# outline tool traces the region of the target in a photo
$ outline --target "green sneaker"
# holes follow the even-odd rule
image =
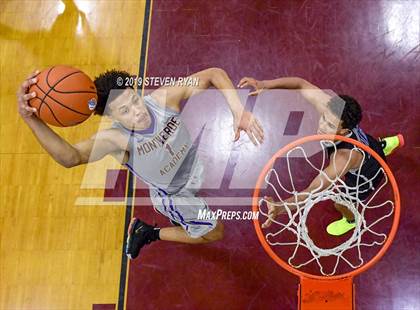
[[[393,151],[399,147],[403,147],[404,145],[404,139],[402,135],[401,134],[397,134],[399,135],[387,137],[380,139],[380,141],[382,145],[385,156],[389,156]]]
[[[327,226],[327,231],[330,235],[339,236],[340,236],[355,228],[356,224],[354,222],[350,223],[344,216],[342,219],[335,221],[331,223]]]

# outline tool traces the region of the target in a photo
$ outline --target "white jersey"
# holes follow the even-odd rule
[[[129,151],[129,160],[125,165],[131,172],[154,188],[166,191],[168,193],[175,193],[181,189],[189,180],[191,172],[196,160],[197,148],[192,142],[188,131],[181,119],[179,113],[166,107],[161,107],[150,95],[144,97],[144,102],[149,112],[151,119],[151,125],[148,129],[142,130],[129,130],[118,123],[114,123],[113,127],[121,130],[129,139],[127,150]]]

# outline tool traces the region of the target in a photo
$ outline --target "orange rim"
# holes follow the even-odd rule
[[[253,220],[254,227],[259,240],[267,254],[279,265],[291,273],[300,277],[324,280],[328,279],[335,280],[352,277],[364,272],[378,262],[388,249],[394,238],[398,228],[400,213],[400,197],[398,187],[394,175],[384,160],[373,150],[369,147],[358,141],[347,137],[334,135],[313,135],[301,138],[283,147],[273,155],[271,159],[267,162],[259,176],[254,191],[252,203],[252,210],[255,212],[259,211],[258,204],[261,197],[259,197],[260,188],[264,181],[265,176],[270,168],[273,167],[275,160],[291,149],[299,145],[309,142],[323,140],[339,140],[351,143],[372,155],[378,161],[385,171],[394,192],[394,217],[392,226],[388,237],[380,251],[369,261],[358,269],[340,275],[326,276],[313,275],[294,268],[281,259],[271,248],[267,242],[263,233],[258,219]]]

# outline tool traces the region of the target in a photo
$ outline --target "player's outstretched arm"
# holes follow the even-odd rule
[[[92,136],[88,139],[73,145],[74,149],[78,152],[77,160],[71,164],[75,166],[88,163],[97,161],[101,159],[107,155],[113,155],[117,160],[121,162],[123,160],[124,154],[127,150],[128,138],[124,136],[116,129],[107,129],[98,132]]]
[[[252,142],[256,145],[263,142],[264,136],[263,128],[257,119],[250,112],[246,111],[241,103],[235,87],[226,72],[220,68],[210,68],[193,74],[188,78],[194,78],[198,80],[198,85],[190,86],[163,87],[152,93],[153,97],[160,102],[166,103],[166,105],[178,111],[180,110],[180,102],[212,86],[218,89],[224,95],[232,113],[234,120],[235,141],[239,139],[241,130],[245,131]]]
[[[249,86],[253,88],[254,90],[248,94],[251,96],[257,95],[265,89],[295,89],[300,91],[304,98],[310,102],[317,109],[319,113],[324,113],[327,107],[327,103],[331,98],[331,96],[316,86],[305,80],[301,78],[297,77],[287,77],[279,78],[271,80],[257,80],[251,77],[243,77],[237,86],[241,88]]]
[[[195,73],[187,77],[187,79],[192,79],[198,81],[198,83],[194,85],[186,85],[168,86],[162,87],[152,93],[152,96],[159,101],[174,109],[179,111],[181,101],[189,98],[212,86],[219,89],[227,99],[227,102],[233,114],[241,112],[243,108],[237,95],[233,91],[235,88],[227,74],[222,68],[209,68]]]
[[[270,226],[275,218],[280,214],[286,212],[285,206],[286,204],[290,211],[296,209],[296,204],[303,201],[308,198],[309,194],[321,192],[329,187],[334,182],[346,174],[351,169],[358,168],[363,158],[360,153],[352,150],[343,149],[335,152],[330,158],[330,164],[314,178],[308,187],[299,193],[281,202],[276,202],[270,197],[265,197],[268,208],[268,219],[262,224],[262,228],[266,228]]]
[[[88,162],[91,155],[94,143],[95,143],[95,151],[91,159],[98,160],[107,154],[116,151],[117,147],[110,142],[110,135],[101,133],[99,139],[95,142],[96,136],[96,135],[89,139],[81,142],[73,146],[62,138],[40,119],[35,115],[36,109],[28,105],[28,101],[37,95],[34,93],[28,93],[30,86],[37,82],[35,75],[39,72],[35,71],[22,83],[17,92],[17,97],[18,111],[22,118],[29,127],[43,148],[50,154],[53,159],[61,165],[68,168]]]

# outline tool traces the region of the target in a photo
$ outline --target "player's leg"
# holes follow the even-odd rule
[[[382,138],[378,138],[385,155],[386,156],[390,155],[396,149],[404,146],[404,139],[402,135],[403,134],[397,134],[399,135]]]
[[[160,234],[160,239],[168,241],[189,243],[194,244],[206,243],[219,240],[223,238],[223,225],[221,222],[214,219],[200,219],[200,214],[210,214],[211,211],[204,199],[200,197],[195,197],[193,192],[184,189],[179,195],[168,197],[168,202],[169,208],[166,216],[179,224],[179,227],[170,227],[162,228]]]
[[[371,168],[369,170],[365,171],[363,177],[372,182],[364,182],[360,183],[357,176],[352,175],[348,175],[345,180],[346,186],[353,189],[357,187],[357,191],[351,193],[353,197],[358,196],[354,201],[355,205],[359,203],[356,201],[364,201],[369,198],[383,179],[383,173],[378,173],[379,166],[371,165]],[[335,208],[342,214],[342,218],[338,220],[333,222],[327,226],[327,232],[331,235],[338,236],[342,235],[355,228],[355,216],[351,210],[344,205],[335,202]]]
[[[342,215],[342,216],[346,218],[349,222],[353,222],[354,220],[354,214],[345,206],[341,204],[337,203],[334,204],[336,205],[334,205],[337,211],[338,210]]]
[[[178,195],[167,195],[165,196],[157,195],[155,190],[150,191],[152,201],[156,210],[174,223],[177,223],[181,226],[160,228],[152,226],[144,222],[139,219],[133,218],[128,229],[128,235],[126,247],[126,254],[129,258],[133,259],[137,257],[142,247],[154,241],[161,240],[193,244],[199,244],[211,242],[219,240],[223,238],[223,224],[215,219],[199,219],[199,213],[209,213],[210,210],[203,198],[195,197],[193,192],[186,190],[181,191]]]
[[[336,203],[335,204],[335,208],[342,214],[342,218],[329,224],[327,227],[327,232],[331,235],[338,236],[342,235],[355,228],[354,215],[346,206]]]
[[[363,182],[361,185],[357,177],[350,175],[346,178],[345,183],[351,188],[357,187],[357,198],[361,201],[366,200],[374,191],[374,190],[383,179],[383,173],[377,173],[380,166],[379,164],[375,165],[371,164],[369,170],[364,172],[366,174],[362,177],[372,182]],[[335,208],[342,214],[342,218],[329,224],[327,228],[327,232],[332,235],[339,236],[344,234],[351,230],[355,227],[354,219],[354,215],[346,206],[336,203],[335,204]],[[381,147],[385,156],[390,155],[396,148],[404,146],[404,140],[402,134],[381,139],[376,144],[371,146],[379,155],[381,152]]]
[[[184,243],[193,244],[202,244],[217,241],[222,239],[224,234],[224,229],[223,224],[219,221],[212,223],[212,226],[203,227],[200,225],[195,224],[186,226],[184,225],[173,227],[169,227],[161,228],[150,225],[136,218],[133,218],[128,229],[128,235],[126,245],[126,254],[131,260],[137,257],[142,247],[155,241],[160,240]]]
[[[160,240],[159,234],[160,236],[160,228],[152,226],[136,218],[133,218],[130,223],[128,230],[128,236],[126,241],[126,245],[125,252],[128,258],[135,259],[138,255],[141,249],[144,245],[149,244],[154,241]]]
[[[202,183],[203,177],[203,166],[198,159],[194,165],[193,171],[185,187],[177,194],[165,197],[160,196],[162,203],[160,203],[158,198],[153,201],[160,205],[156,206],[170,219],[171,223],[180,225],[177,227],[170,227],[162,228],[160,232],[160,239],[167,241],[197,244],[212,242],[222,239],[224,230],[222,222],[212,219],[200,219],[200,214],[209,214],[212,212],[203,198],[195,196]],[[162,204],[164,208],[162,211]],[[165,209],[165,203],[167,207]]]
[[[190,236],[182,226],[172,227],[165,227],[160,230],[160,240],[193,244],[200,244],[212,242],[217,241],[222,239],[224,234],[224,227],[222,223],[218,220],[216,227],[204,235],[203,236],[195,237]]]

